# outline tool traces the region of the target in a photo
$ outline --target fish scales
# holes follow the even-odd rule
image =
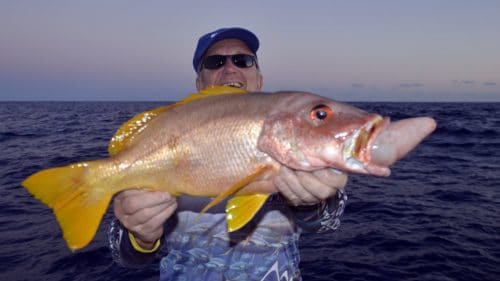
[[[157,185],[154,189],[162,189],[177,195],[182,194],[214,196],[221,192],[221,187],[229,187],[243,177],[255,171],[257,165],[265,163],[274,163],[270,157],[257,149],[257,142],[262,129],[262,125],[269,108],[271,95],[264,95],[253,100],[259,103],[254,103],[246,97],[218,100],[224,97],[217,97],[195,101],[183,106],[175,108],[164,113],[153,120],[143,132],[136,138],[133,146],[115,156],[122,162],[150,163],[139,167],[135,172],[130,174],[131,178],[124,179],[118,186],[124,190],[138,183],[151,182],[147,185]]]

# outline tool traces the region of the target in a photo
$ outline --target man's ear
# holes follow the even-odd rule
[[[201,82],[199,76],[196,78],[196,87],[198,92],[203,89],[201,87]]]
[[[259,73],[258,81],[257,82],[258,90],[260,91],[263,87],[263,78],[262,74]]]

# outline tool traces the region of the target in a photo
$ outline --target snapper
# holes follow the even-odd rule
[[[139,187],[151,190],[167,191],[175,196],[183,195],[215,197],[201,212],[205,211],[229,197],[226,207],[226,218],[229,232],[236,231],[249,222],[265,202],[269,195],[277,191],[273,181],[282,165],[296,170],[313,171],[318,169],[331,168],[342,172],[368,174],[376,176],[390,176],[389,166],[404,156],[436,128],[436,122],[430,117],[411,118],[391,123],[389,118],[367,112],[353,106],[310,93],[299,92],[249,93],[230,87],[213,87],[187,97],[179,102],[139,114],[121,126],[110,141],[108,158],[78,163],[39,171],[21,183],[33,195],[52,209],[59,223],[68,246],[73,251],[85,247],[93,238],[113,195],[122,190]]]

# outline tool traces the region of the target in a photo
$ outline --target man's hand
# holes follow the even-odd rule
[[[347,175],[331,169],[323,169],[312,172],[294,171],[282,165],[278,177],[276,177],[275,182],[279,192],[287,199],[290,204],[294,206],[307,205],[314,205],[336,194],[337,190],[343,188],[347,182]]]
[[[123,226],[133,234],[138,244],[144,249],[152,249],[155,243],[163,234],[163,226],[166,220],[173,214],[177,207],[176,199],[167,192],[154,192],[138,189],[131,189],[119,193],[114,199],[114,213],[117,219],[121,222]]]

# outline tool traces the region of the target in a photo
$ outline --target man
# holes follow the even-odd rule
[[[165,192],[151,192],[139,189],[123,191],[114,198],[114,211],[117,219],[111,225],[109,233],[112,253],[115,260],[124,265],[132,266],[150,262],[157,256],[165,254],[160,263],[160,280],[284,280],[300,280],[298,242],[301,231],[320,232],[331,231],[337,228],[346,198],[343,188],[347,179],[345,175],[332,170],[323,170],[312,172],[294,171],[283,167],[275,181],[279,194],[272,195],[258,214],[249,224],[239,231],[228,233],[225,221],[224,204],[220,204],[201,216],[198,212],[209,202],[211,198],[183,197],[175,198]],[[215,85],[227,85],[251,91],[260,91],[264,85],[256,54],[259,47],[258,38],[250,31],[240,28],[223,28],[200,37],[193,59],[193,66],[197,74],[196,85],[198,90]]]

